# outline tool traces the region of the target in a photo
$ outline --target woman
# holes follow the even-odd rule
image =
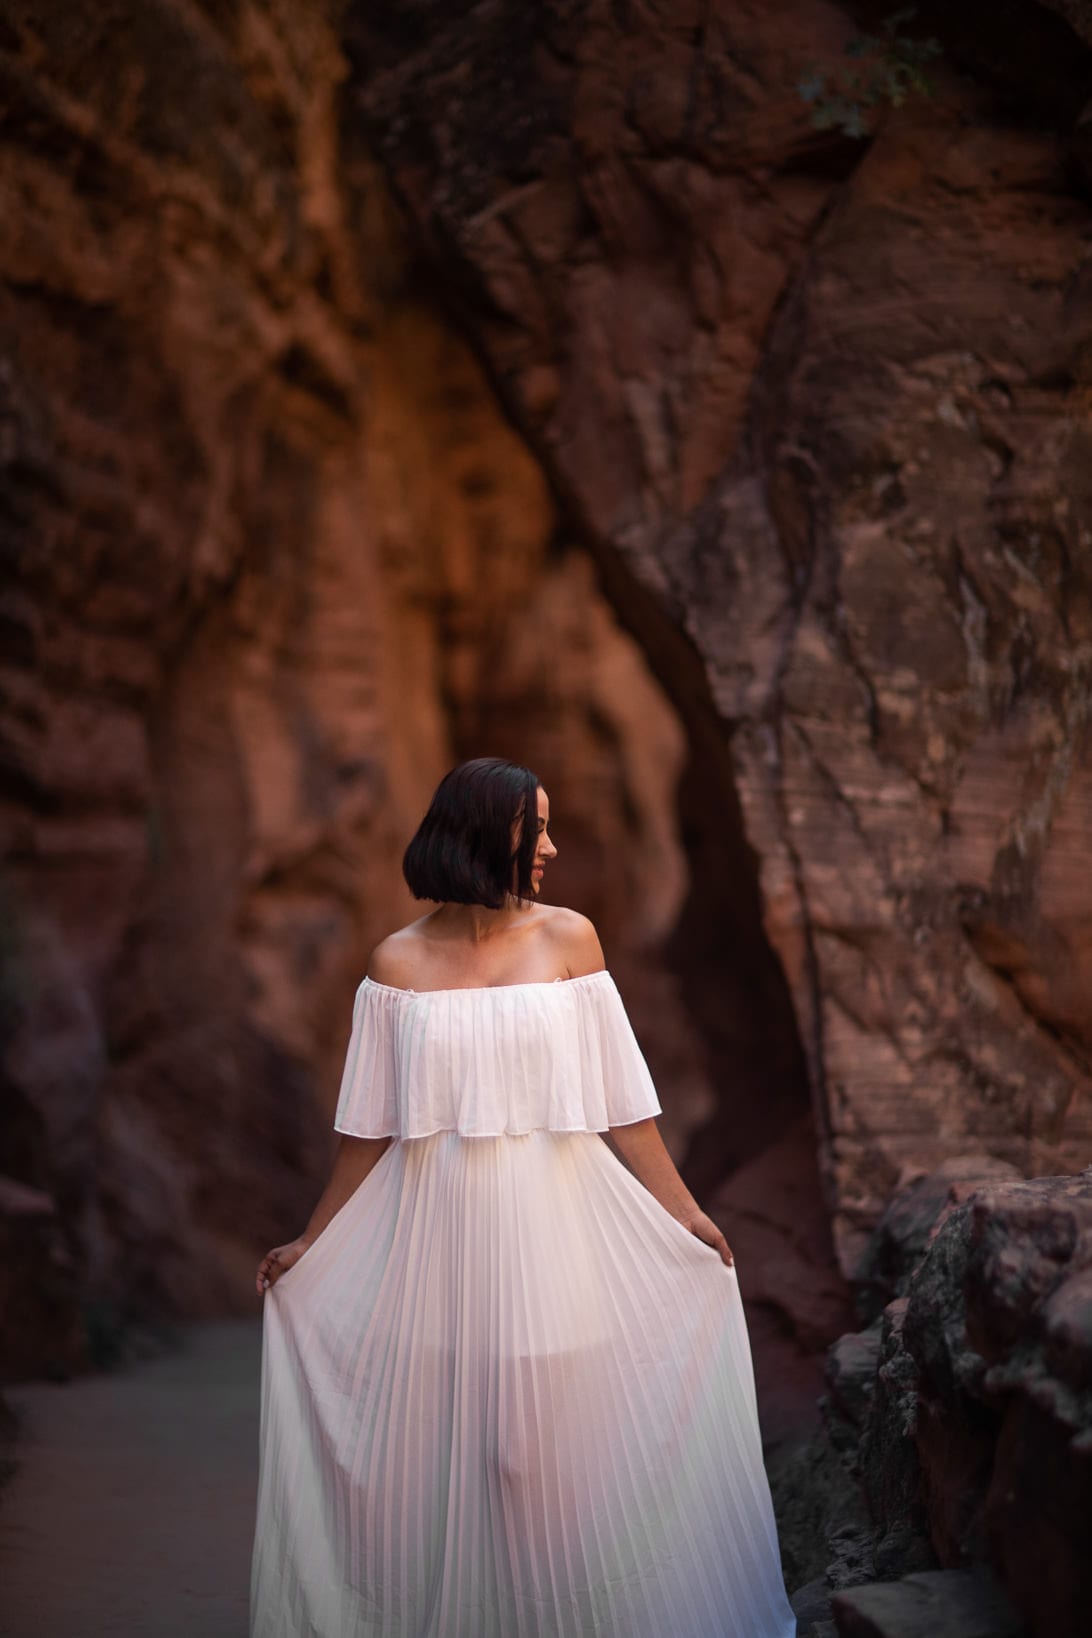
[[[681,1181],[655,1126],[661,1106],[589,920],[537,901],[552,858],[547,795],[527,768],[482,758],[447,774],[406,853],[403,870],[414,894],[439,906],[377,946],[359,989],[334,1125],[342,1135],[330,1181],[301,1237],[264,1257],[256,1281],[265,1296],[260,1485],[252,1579],[251,1638],[787,1638],[796,1630],[780,1574],[775,1527],[762,1460],[750,1352],[730,1247]],[[623,1166],[598,1134],[608,1131],[627,1163]]]

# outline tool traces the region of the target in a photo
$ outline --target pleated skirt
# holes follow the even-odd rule
[[[666,1212],[595,1133],[539,1132],[467,1139],[451,1131],[392,1143],[362,1184],[296,1265],[268,1291],[264,1305],[259,1491],[251,1587],[251,1638],[789,1638],[796,1631],[781,1576],[775,1525],[762,1457],[751,1357],[736,1272]]]

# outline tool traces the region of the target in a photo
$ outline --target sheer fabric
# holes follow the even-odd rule
[[[520,1134],[535,1129],[600,1131],[662,1113],[653,1082],[610,973],[602,971],[571,980],[415,993],[364,979],[357,992],[351,1034],[334,1123],[338,1130],[355,1135],[416,1138],[449,1128],[465,1136]]]
[[[394,1142],[324,1232],[265,1296],[259,1501],[252,1575],[251,1638],[782,1638],[796,1631],[784,1591],[758,1429],[752,1366],[736,1272],[666,1212],[596,1133],[659,1110],[651,1080],[609,974],[555,984],[413,994],[365,982],[359,993],[336,1119],[342,1130],[394,1131]]]

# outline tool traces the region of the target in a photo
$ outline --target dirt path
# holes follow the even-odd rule
[[[256,1477],[260,1327],[248,1320],[191,1329],[180,1351],[121,1372],[59,1385],[37,1385],[11,1390],[6,1395],[23,1424],[16,1453],[19,1469],[0,1495],[0,1635],[4,1638],[246,1638],[249,1570]]]

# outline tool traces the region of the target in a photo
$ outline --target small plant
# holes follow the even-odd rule
[[[879,34],[857,34],[846,43],[845,54],[856,66],[831,70],[818,66],[812,67],[797,83],[797,92],[812,109],[812,123],[818,130],[839,129],[849,137],[863,138],[870,133],[870,114],[882,105],[900,106],[913,94],[931,96],[934,88],[923,67],[943,53],[937,38],[913,39],[900,32],[916,16],[917,6],[909,6],[892,13],[884,20]]]

